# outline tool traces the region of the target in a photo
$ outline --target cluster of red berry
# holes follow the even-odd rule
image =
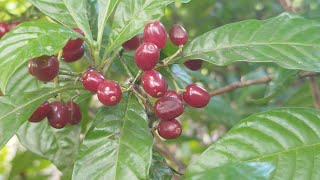
[[[39,106],[29,119],[30,122],[39,122],[47,117],[50,125],[55,128],[59,129],[64,127],[66,124],[73,125],[77,125],[81,120],[81,112],[79,106],[74,102],[70,101],[65,103],[63,102],[57,101],[50,103],[46,101],[40,106]],[[38,79],[38,80],[46,82],[51,81],[59,74],[59,61],[55,55],[51,56],[44,55],[30,60],[28,66],[28,70],[30,74]],[[67,43],[63,49],[63,53],[62,57],[65,62],[73,62],[81,58],[84,53],[82,45],[83,45],[83,40],[79,38],[74,40],[70,39]],[[82,31],[78,28],[74,28],[74,30],[83,35],[84,35]]]
[[[13,22],[8,24],[4,22],[0,22],[0,38],[3,36],[12,29],[19,24],[21,23],[19,22]]]
[[[209,93],[201,87],[195,84],[188,85],[185,91],[182,95],[172,90],[168,90],[166,80],[158,71],[154,70],[159,61],[160,55],[160,49],[164,48],[167,42],[167,33],[165,28],[160,21],[154,21],[147,24],[144,29],[143,38],[136,36],[123,44],[123,48],[129,50],[136,50],[135,55],[135,62],[138,68],[144,71],[141,78],[142,87],[147,94],[155,98],[159,98],[154,105],[154,110],[157,117],[161,119],[160,123],[158,125],[157,129],[160,136],[166,139],[173,139],[179,137],[182,131],[181,124],[175,119],[183,113],[184,109],[183,100],[192,107],[201,108],[205,107],[209,103],[210,97]],[[173,25],[169,32],[169,36],[172,43],[177,46],[185,45],[187,43],[188,39],[187,33],[184,28],[179,25]],[[185,62],[186,67],[192,70],[197,70],[201,68],[202,60],[190,60]]]

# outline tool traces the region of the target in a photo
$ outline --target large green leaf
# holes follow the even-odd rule
[[[157,20],[161,18],[164,12],[164,7],[174,1],[170,0],[164,0],[160,1],[156,0],[134,0],[136,1],[128,0],[122,0],[117,7],[113,21],[112,28],[112,32],[109,38],[109,43],[105,52],[108,53],[120,46],[125,42],[140,32],[148,21],[153,20]]]
[[[61,23],[66,25],[70,27],[79,27],[85,34],[87,38],[91,41],[92,41],[92,35],[88,19],[87,14],[86,0],[30,0],[30,2],[40,10],[50,17],[51,17]]]
[[[134,95],[125,94],[120,104],[113,107],[103,107],[96,116],[92,127],[87,134],[83,143],[80,148],[78,159],[76,162],[73,174],[73,179],[127,179],[147,179],[152,159],[152,149],[153,139],[148,127],[146,114],[142,105],[138,101]]]
[[[185,47],[183,53],[183,57],[178,59],[183,60],[199,58],[217,65],[227,65],[238,61],[255,62],[274,62],[287,69],[297,69],[313,71],[320,71],[320,65],[319,61],[320,57],[320,38],[318,35],[318,30],[320,27],[320,23],[285,13],[277,17],[267,20],[262,21],[256,20],[250,20],[226,25],[206,33],[198,37]]]
[[[22,145],[32,152],[51,161],[52,163],[56,165],[58,169],[62,171],[64,179],[71,179],[73,167],[77,154],[80,142],[80,132],[81,126],[67,126],[62,129],[55,129],[49,125],[46,119],[39,123],[35,123],[25,122],[22,126],[17,133],[19,139]]]
[[[320,167],[320,111],[312,109],[298,108],[283,108],[260,113],[254,115],[243,120],[235,126],[222,138],[218,142],[211,146],[195,161],[187,168],[186,172],[187,176],[191,176],[202,173],[208,170],[233,163],[250,162],[254,161],[259,162],[270,162],[276,167],[275,171],[269,179],[320,179],[320,174],[318,170]]]
[[[105,31],[106,24],[112,13],[118,3],[118,0],[107,0],[109,1],[103,0],[98,0],[99,13],[98,18],[98,43],[99,47],[101,47],[101,43],[102,41],[103,35]]]
[[[75,27],[77,26],[76,23],[71,15],[68,10],[63,0],[29,0],[32,4],[44,13],[50,17],[56,20],[61,23],[71,27]]]
[[[67,87],[62,87],[54,89],[50,88],[45,88],[38,91],[23,93],[19,94],[17,99],[17,95],[4,96],[0,96],[0,110],[1,108],[0,115],[0,150],[4,146],[9,139],[13,136],[20,127],[31,115],[37,108],[41,104],[46,100],[55,96],[57,93],[75,89],[79,88],[76,86],[65,86]]]
[[[32,58],[40,56],[45,54],[50,55],[56,53],[64,47],[70,37],[74,38],[78,37],[78,33],[60,25],[44,21],[32,21],[23,23],[16,28],[5,35],[0,41],[0,77],[1,75],[0,87],[3,92],[6,93],[6,88],[9,79],[12,74],[17,70],[28,60]]]
[[[273,164],[269,163],[265,163],[247,162],[249,163],[231,164],[230,164],[208,170],[199,174],[196,174],[191,176],[187,176],[186,180],[187,179],[198,180],[210,180],[214,179],[223,180],[237,180],[241,179],[262,180],[268,180],[272,174],[274,170]]]

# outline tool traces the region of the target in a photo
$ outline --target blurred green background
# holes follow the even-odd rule
[[[312,98],[308,84],[305,80],[298,80],[290,83],[282,89],[270,99],[261,101],[255,101],[264,97],[268,86],[266,85],[258,85],[244,88],[219,96],[213,97],[209,105],[204,109],[194,109],[188,108],[180,119],[183,124],[184,132],[182,137],[176,140],[170,140],[166,142],[170,145],[170,150],[180,159],[187,164],[200,153],[224,134],[238,121],[243,118],[258,112],[272,108],[283,106],[298,106],[313,107]],[[319,6],[320,0],[287,0],[282,2],[289,2],[289,4],[281,5],[281,0],[192,0],[187,4],[177,2],[168,6],[165,11],[165,15],[162,20],[167,29],[174,23],[182,24],[188,32],[191,39],[208,31],[223,25],[248,19],[267,19],[276,16],[285,11],[289,11],[294,12],[307,18],[318,20],[320,16]],[[235,63],[226,67],[218,67],[205,63],[201,71],[194,72],[187,70],[178,64],[171,67],[178,81],[182,85],[192,82],[199,82],[206,86],[207,89],[214,89],[231,83],[236,81],[248,79],[254,79],[271,74],[277,74],[279,67],[272,64]],[[0,152],[0,180],[3,179],[59,179],[59,171],[48,161],[28,151],[19,144],[17,138],[13,138]],[[25,21],[42,18],[46,16],[35,8],[27,0],[0,0],[0,21],[8,22],[19,21]],[[166,55],[166,48],[164,51]]]

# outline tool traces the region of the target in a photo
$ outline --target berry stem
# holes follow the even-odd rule
[[[180,88],[171,71],[169,67],[167,65],[165,68],[168,73],[169,73],[169,77],[170,79],[173,83],[178,94],[179,93],[184,91],[184,90]]]
[[[119,55],[120,61],[123,66],[124,67],[126,72],[129,76],[130,79],[132,80],[134,77],[130,71],[128,67],[123,58],[124,57]]]
[[[163,60],[163,64],[164,66],[168,66],[171,61],[180,54],[181,54],[181,53],[183,49],[183,45],[180,45],[178,50],[171,56]]]
[[[142,71],[140,69],[138,73],[136,76],[129,87],[128,90],[131,90],[132,88],[136,82],[140,77],[142,75]]]
[[[80,35],[80,37],[88,46],[90,50],[91,56],[89,59],[90,59],[90,64],[93,65],[95,64],[93,63],[97,61],[100,59],[96,59],[99,57],[95,56],[95,50],[96,50],[92,43],[84,36]],[[92,59],[93,57],[93,61]]]
[[[63,70],[60,69],[59,72],[59,74],[69,76],[77,77],[81,76],[81,73],[77,73],[69,71]]]
[[[57,75],[54,79],[54,86],[55,88],[59,87],[59,71]],[[57,58],[60,63],[62,59],[63,50],[60,50],[58,54],[58,57]],[[61,95],[62,94],[58,93],[57,98],[59,100],[61,100]]]
[[[105,75],[105,72],[107,72],[111,66],[117,56],[120,51],[120,54],[122,50],[123,52],[123,49],[119,49],[115,51],[114,52],[111,57],[107,59],[101,64],[100,69],[100,70],[104,72]]]

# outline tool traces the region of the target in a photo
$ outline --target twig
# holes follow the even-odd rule
[[[314,78],[316,77],[310,77],[309,82],[311,93],[312,94],[314,107],[317,109],[320,109],[320,91],[319,86],[316,79]]]
[[[178,167],[178,171],[183,171],[186,167],[186,165],[181,161],[174,156],[170,151],[167,146],[159,137],[155,132],[154,135],[154,146],[155,150],[159,152],[161,154],[167,159],[171,161],[177,165]],[[181,172],[180,174],[182,174]]]
[[[217,89],[214,90],[210,92],[210,95],[213,96],[222,94],[227,92],[232,91],[238,88],[254,85],[259,84],[264,84],[269,83],[272,79],[272,77],[266,76],[268,77],[264,77],[257,79],[253,80],[249,80],[245,81],[235,82],[221,88]],[[319,73],[315,72],[305,72],[301,74],[300,73],[300,78],[316,76],[317,75],[319,75]]]

